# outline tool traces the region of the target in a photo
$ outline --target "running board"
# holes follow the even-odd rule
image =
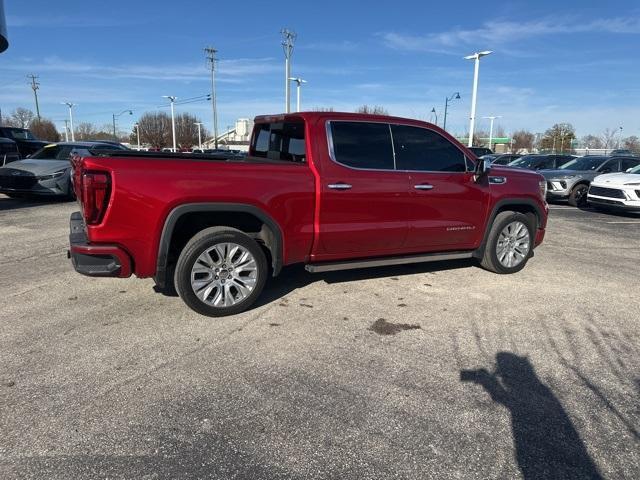
[[[365,268],[418,263],[465,259],[473,258],[474,251],[467,251],[463,252],[454,252],[416,255],[408,256],[353,260],[344,262],[332,262],[312,264],[305,265],[305,269],[312,273]]]

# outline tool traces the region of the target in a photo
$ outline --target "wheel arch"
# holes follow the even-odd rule
[[[171,271],[176,248],[187,241],[196,233],[204,228],[212,226],[226,226],[236,228],[248,234],[262,246],[267,251],[274,277],[280,272],[283,264],[283,234],[277,222],[261,209],[253,205],[233,203],[210,203],[190,203],[177,206],[166,217],[159,241],[155,279],[157,285],[163,289],[167,283],[167,278]],[[180,228],[184,222],[186,228]]]
[[[481,259],[484,255],[485,250],[490,232],[495,219],[498,214],[504,211],[513,211],[525,214],[531,219],[534,226],[534,235],[536,230],[539,226],[544,224],[544,214],[537,202],[531,199],[523,198],[506,198],[498,201],[493,207],[487,223],[485,229],[482,242],[480,246],[474,253],[474,257]],[[533,249],[530,251],[533,253]]]

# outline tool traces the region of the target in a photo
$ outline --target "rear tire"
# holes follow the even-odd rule
[[[503,211],[495,217],[487,239],[481,265],[485,269],[498,274],[508,274],[517,272],[523,269],[531,255],[533,250],[534,234],[534,228],[529,217],[519,212]]]
[[[572,206],[577,207],[587,207],[587,194],[589,189],[589,185],[583,184],[577,184],[571,191],[568,199],[568,203]]]
[[[229,227],[212,227],[203,230],[197,234],[186,244],[177,261],[174,280],[177,293],[191,309],[203,315],[215,317],[237,314],[249,308],[259,296],[264,287],[268,273],[267,260],[260,246],[251,238],[242,231]]]

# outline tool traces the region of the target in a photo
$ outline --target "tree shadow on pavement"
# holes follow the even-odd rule
[[[474,383],[483,387],[493,400],[508,409],[511,415],[512,429],[517,462],[525,480],[540,479],[603,479],[588,453],[584,444],[561,403],[549,388],[541,382],[528,359],[509,352],[499,352],[496,356],[496,368],[492,374],[483,368],[475,370],[461,370],[460,375],[461,381]]]

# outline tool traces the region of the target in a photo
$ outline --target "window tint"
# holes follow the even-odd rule
[[[394,166],[391,136],[388,123],[349,122],[330,122],[334,156],[337,162],[351,167],[365,169],[387,169],[392,170]]]
[[[400,125],[392,125],[393,138],[396,157],[396,169],[403,170],[460,172],[466,171],[464,153],[449,141],[437,133],[423,128]]]
[[[617,159],[612,159],[601,166],[601,167],[597,170],[604,173],[613,172],[619,172],[619,160]]]
[[[555,160],[553,156],[548,158],[544,159],[537,168],[540,169],[551,169],[555,168],[555,164],[556,158]]]
[[[276,122],[256,125],[257,130],[251,148],[251,155],[258,157],[267,158],[274,160],[281,160],[299,162],[304,162],[306,157],[304,130],[304,122]]]
[[[69,145],[61,145],[53,144],[43,148],[35,153],[31,157],[32,159],[55,160],[68,160],[72,151],[74,147]]]
[[[636,167],[640,162],[640,160],[636,159],[622,159],[621,162],[621,171],[625,173],[628,169]]]

